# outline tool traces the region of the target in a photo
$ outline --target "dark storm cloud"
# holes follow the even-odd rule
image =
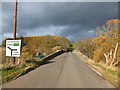
[[[117,19],[117,3],[20,3],[19,10],[19,20],[21,20],[19,23],[21,28],[35,28],[44,25],[75,25],[79,25],[90,28],[93,27],[97,26],[99,24],[108,19],[114,18],[116,17]],[[21,19],[25,20],[24,21],[24,24],[23,22]]]
[[[112,3],[106,2],[108,3],[103,2],[99,3],[90,3],[86,2],[86,3],[79,2],[75,3],[76,2],[61,3],[63,2],[55,3],[51,2],[47,3],[41,3],[43,2],[37,3],[39,2],[35,3],[30,2],[22,3],[20,2],[18,6],[18,28],[17,30],[18,36],[40,35],[45,35],[49,34],[56,35],[60,35],[66,37],[72,41],[78,40],[78,39],[82,38],[86,38],[90,37],[95,36],[95,31],[96,27],[105,23],[108,19],[112,19],[117,18],[117,3]],[[13,3],[3,3],[2,10],[3,20],[2,18],[3,28],[3,35],[6,35],[6,33],[11,33],[12,35],[13,27],[13,7],[14,7]]]

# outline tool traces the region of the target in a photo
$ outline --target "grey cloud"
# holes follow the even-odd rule
[[[32,3],[32,5],[31,7],[31,3],[21,3],[21,6],[19,6],[19,11],[18,21],[20,21],[19,24],[21,28],[31,28],[38,27],[44,25],[76,25],[81,25],[85,27],[95,27],[100,23],[101,23],[106,20],[112,18],[117,18],[117,8],[116,3],[72,3],[68,2],[70,3]],[[20,8],[23,7],[22,10]],[[22,21],[23,19],[24,21],[24,22]]]
[[[49,34],[56,35],[61,35],[61,36],[69,38],[72,41],[79,40],[77,39],[84,38],[93,37],[95,36],[95,32],[91,33],[86,32],[90,30],[91,30],[95,31],[96,27],[105,23],[108,19],[112,19],[117,18],[117,7],[118,9],[117,3],[109,2],[103,2],[95,3],[89,2],[91,3],[85,2],[61,2],[57,3],[53,2],[38,2],[40,3],[36,2],[32,3],[33,2],[20,2],[18,6],[18,26],[17,30],[18,36],[39,35],[45,35]],[[4,2],[2,7],[3,7],[2,13],[3,15],[2,21],[3,25],[2,24],[3,30],[2,28],[3,32],[4,33],[8,32],[11,33],[13,32],[13,7],[14,7],[13,3],[6,3]]]

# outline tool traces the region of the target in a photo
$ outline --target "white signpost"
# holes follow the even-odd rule
[[[6,56],[9,57],[20,57],[20,53],[21,45],[21,40],[6,40]]]

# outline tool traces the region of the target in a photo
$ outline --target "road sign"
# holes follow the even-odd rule
[[[20,53],[21,45],[21,40],[6,40],[6,56],[11,57],[20,57]]]

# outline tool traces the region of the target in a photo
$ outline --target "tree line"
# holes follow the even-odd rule
[[[16,39],[20,39],[22,43],[21,48],[21,55],[20,59],[23,61],[28,58],[32,58],[36,53],[39,53],[43,55],[44,56],[45,56],[58,50],[62,50],[67,51],[70,47],[71,44],[69,40],[63,37],[57,36],[52,36],[49,35],[45,36],[38,36],[26,37],[22,37],[22,36]],[[9,38],[5,39],[2,43],[3,51],[2,56],[3,58],[2,59],[3,63],[5,63],[7,59],[5,55],[5,50],[6,40],[12,40],[12,38]]]
[[[99,63],[103,63],[111,67],[114,67],[119,65],[120,63],[120,49],[119,45],[120,41],[120,32],[119,27],[120,21],[116,19],[114,20],[108,20],[104,25],[97,27],[96,32],[96,38],[89,39],[78,41],[74,43],[73,47],[81,52],[90,58],[94,60],[92,61]]]

